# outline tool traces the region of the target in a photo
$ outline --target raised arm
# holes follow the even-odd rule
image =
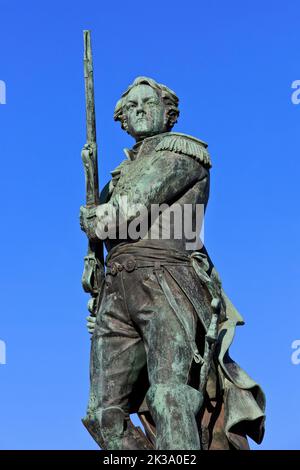
[[[127,170],[120,178],[116,186],[108,203],[98,207],[96,212],[97,216],[97,225],[96,234],[100,238],[105,227],[116,225],[119,218],[114,216],[118,212],[121,220],[127,223],[135,218],[140,207],[144,209],[149,213],[152,204],[173,204],[179,196],[185,192],[197,182],[207,178],[208,174],[208,170],[197,160],[183,154],[176,154],[168,152],[159,152],[157,154],[132,162]]]

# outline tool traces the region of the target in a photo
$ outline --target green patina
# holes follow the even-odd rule
[[[107,253],[105,274],[102,257],[101,227],[110,221],[107,211],[110,205],[121,212],[127,224],[135,220],[135,204],[143,204],[148,214],[153,204],[202,205],[206,208],[209,194],[209,172],[211,165],[206,143],[191,136],[171,131],[178,118],[178,98],[172,90],[146,77],[138,77],[117,102],[114,117],[136,142],[132,149],[126,151],[127,158],[113,171],[111,180],[98,198],[97,189],[95,143],[95,132],[88,132],[89,139],[83,153],[87,183],[87,205],[81,208],[81,226],[89,238],[89,253],[85,264],[84,287],[92,296],[88,326],[92,334],[90,399],[86,418],[82,421],[101,448],[109,449],[248,449],[247,435],[260,443],[263,436],[265,400],[260,387],[229,357],[229,348],[232,342],[236,325],[243,324],[243,320],[222,289],[220,279],[204,247],[187,251],[185,238],[151,239],[151,226],[136,240],[105,240]],[[145,434],[130,421],[131,413],[138,413],[145,428]],[[120,197],[125,195],[129,200],[127,211],[120,204]],[[88,107],[92,100],[89,81],[86,87]],[[93,120],[94,112],[89,114],[87,106],[88,128]],[[164,214],[160,213],[156,218],[160,223]]]

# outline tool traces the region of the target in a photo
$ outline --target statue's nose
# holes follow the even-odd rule
[[[138,104],[138,105],[136,109],[136,113],[138,114],[143,113],[145,113],[144,107],[142,103]]]

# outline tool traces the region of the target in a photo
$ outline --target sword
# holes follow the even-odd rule
[[[209,327],[207,332],[205,336],[205,342],[204,353],[201,366],[200,373],[200,383],[199,390],[201,393],[201,400],[200,409],[203,407],[204,399],[209,375],[217,342],[218,338],[218,331],[220,319],[221,300],[217,297],[214,297],[211,302],[212,311],[212,315]],[[208,450],[209,442],[209,435],[208,431],[205,427],[201,426],[201,446],[202,450]]]

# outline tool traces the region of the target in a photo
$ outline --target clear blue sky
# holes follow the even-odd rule
[[[0,78],[7,85],[7,105],[0,105],[1,196],[0,273],[1,303],[0,338],[7,343],[7,365],[0,365],[0,449],[94,449],[95,445],[81,424],[88,396],[88,368],[90,340],[85,325],[87,295],[82,292],[80,281],[87,242],[78,225],[79,206],[84,202],[84,180],[80,152],[85,140],[85,122],[82,53],[82,29],[91,29],[93,36],[101,186],[108,182],[109,172],[123,159],[122,148],[133,143],[112,118],[114,106],[121,93],[137,75],[150,76],[174,89],[180,98],[181,116],[175,130],[193,135],[208,142],[213,162],[211,191],[206,220],[205,244],[221,275],[225,289],[246,320],[246,325],[238,329],[232,352],[234,359],[263,386],[267,396],[267,429],[262,449],[300,449],[299,408],[300,367],[291,363],[291,343],[300,337],[299,306],[299,203],[300,107],[291,103],[291,83],[300,78],[300,6],[298,1],[183,1],[122,2],[26,1],[0,0],[1,44]]]

